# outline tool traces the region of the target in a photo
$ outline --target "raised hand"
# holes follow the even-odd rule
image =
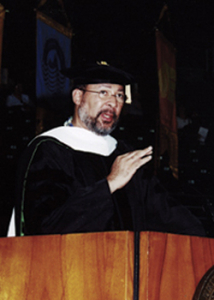
[[[151,146],[147,148],[142,150],[137,150],[118,156],[115,160],[111,168],[111,171],[107,178],[111,193],[125,186],[130,180],[138,169],[152,159],[152,148]]]

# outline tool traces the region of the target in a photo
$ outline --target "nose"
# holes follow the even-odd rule
[[[107,102],[108,104],[109,105],[113,107],[117,107],[118,103],[117,98],[116,100],[116,95],[114,95],[112,94],[109,98]]]

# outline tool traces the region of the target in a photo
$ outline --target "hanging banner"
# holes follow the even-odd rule
[[[0,84],[1,82],[1,66],[2,56],[2,52],[3,36],[3,29],[4,25],[5,11],[3,5],[0,4]]]
[[[157,58],[158,71],[159,91],[159,107],[160,129],[160,155],[167,151],[169,155],[169,165],[175,178],[178,178],[178,141],[177,132],[176,109],[175,91],[176,89],[176,64],[175,49],[173,46],[164,36],[159,30],[156,30],[156,36]]]
[[[38,104],[42,103],[55,110],[63,110],[66,106],[70,99],[69,95],[70,91],[70,80],[61,74],[60,70],[71,67],[71,39],[72,35],[71,30],[59,24],[40,12],[37,12],[37,63],[36,86],[36,92]]]

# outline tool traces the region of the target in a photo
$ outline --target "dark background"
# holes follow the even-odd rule
[[[189,116],[196,115],[200,125],[209,129],[209,134],[205,144],[199,144],[195,132],[190,130],[180,136],[180,155],[179,159],[180,177],[179,183],[174,181],[163,159],[163,165],[159,174],[160,179],[172,193],[193,210],[209,227],[208,234],[213,235],[213,222],[214,218],[213,205],[213,151],[214,61],[214,0],[170,0],[166,1],[156,0],[123,0],[108,1],[104,0],[64,0],[64,11],[55,0],[49,1],[39,9],[57,21],[65,25],[69,20],[73,33],[71,54],[73,66],[83,61],[99,61],[103,60],[132,72],[138,79],[138,88],[143,114],[143,128],[141,133],[138,132],[139,126],[133,122],[124,123],[121,125],[122,131],[114,133],[125,138],[132,136],[128,141],[138,146],[145,146],[149,143],[155,145],[156,120],[158,115],[158,86],[156,56],[155,31],[157,27],[162,30],[167,37],[176,48],[177,69],[177,86],[176,97],[177,105],[184,104]],[[8,85],[5,93],[9,93],[13,83],[17,81],[23,82],[24,90],[36,104],[35,89],[36,65],[36,10],[40,1],[36,0],[2,0],[1,3],[7,11],[5,17],[2,60],[2,68],[9,69]],[[7,159],[11,142],[10,138],[2,130],[2,146],[7,139],[8,148],[3,146],[1,153],[1,162],[6,171],[8,179],[4,181],[3,193],[8,193],[9,182],[14,169],[14,164],[10,164]],[[168,7],[168,15],[158,24],[159,15],[165,3]],[[1,117],[2,129],[9,118],[5,115]],[[135,142],[133,138],[133,132],[137,134]],[[5,199],[1,201],[9,203]]]
[[[166,1],[156,0],[140,0],[134,1],[128,0],[102,1],[64,0],[64,12],[55,0],[48,0],[41,9],[45,13],[61,23],[66,23],[65,12],[73,30],[72,47],[72,65],[84,61],[97,61],[104,60],[111,64],[121,67],[137,75],[140,90],[142,97],[143,110],[153,111],[157,106],[158,94],[155,37],[155,29],[157,25],[160,13],[165,2],[170,10],[168,16],[171,21],[163,23],[164,32],[177,50],[177,103],[184,103],[190,113],[195,110],[200,114],[203,126],[212,128],[214,90],[213,86],[214,72],[214,2],[210,0],[170,0]],[[9,79],[13,81],[19,80],[23,82],[26,93],[36,102],[35,93],[36,51],[36,9],[41,1],[35,0],[6,0],[1,2],[9,12],[6,14],[4,35],[2,67],[9,69]]]
[[[185,93],[190,98],[196,97],[196,103],[203,102],[213,90],[208,90],[208,82],[213,81],[214,65],[213,55],[214,39],[214,4],[212,0],[169,0],[165,2],[159,0],[123,1],[119,0],[111,1],[102,0],[98,1],[94,0],[88,1],[78,0],[64,0],[65,11],[73,29],[72,50],[72,64],[84,60],[105,60],[125,67],[144,77],[150,75],[155,64],[155,49],[154,32],[163,4],[167,3],[170,14],[170,23],[168,27],[170,38],[177,50],[178,94]],[[40,1],[32,0],[2,0],[1,2],[9,12],[6,12],[3,51],[3,67],[8,67],[11,79],[18,76],[25,77],[27,73],[32,75],[28,80],[33,86],[35,74],[36,13],[35,11]],[[48,0],[43,8],[46,13],[62,23],[66,21],[58,6],[56,0]],[[200,86],[195,82],[200,82],[204,88],[199,92]],[[189,89],[185,86],[190,83]],[[194,92],[193,87],[198,90]]]

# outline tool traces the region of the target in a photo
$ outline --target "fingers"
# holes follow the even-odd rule
[[[112,166],[111,171],[107,178],[111,192],[113,192],[118,189],[121,188],[128,183],[133,176],[139,168],[148,162],[152,159],[152,148],[151,146],[147,148],[142,150],[136,150],[117,157]]]
[[[134,157],[128,160],[127,163],[127,168],[129,165],[129,169],[131,172],[131,170],[135,172],[138,169],[142,166],[149,162],[152,158],[152,155],[148,155],[141,157],[142,156],[138,157]]]
[[[146,156],[144,158],[140,159],[139,164],[137,167],[138,170],[141,166],[142,166],[148,162],[152,159],[152,156],[150,155]]]
[[[137,160],[143,158],[143,157],[152,155],[153,151],[153,150],[152,146],[150,146],[145,149],[141,150],[137,150],[130,152],[129,152],[124,155],[128,160],[131,159]]]
[[[137,152],[134,154],[140,157],[144,157],[143,156],[152,154],[153,150],[152,146],[151,146],[147,147],[148,148],[141,150],[137,150],[133,152]]]
[[[120,156],[119,160],[120,162],[120,166],[122,166],[124,173],[131,175],[129,176],[133,176],[133,175],[136,171],[138,169],[142,166],[148,162],[152,159],[152,148],[151,146],[147,148],[142,150],[136,150],[125,154],[121,156]]]

